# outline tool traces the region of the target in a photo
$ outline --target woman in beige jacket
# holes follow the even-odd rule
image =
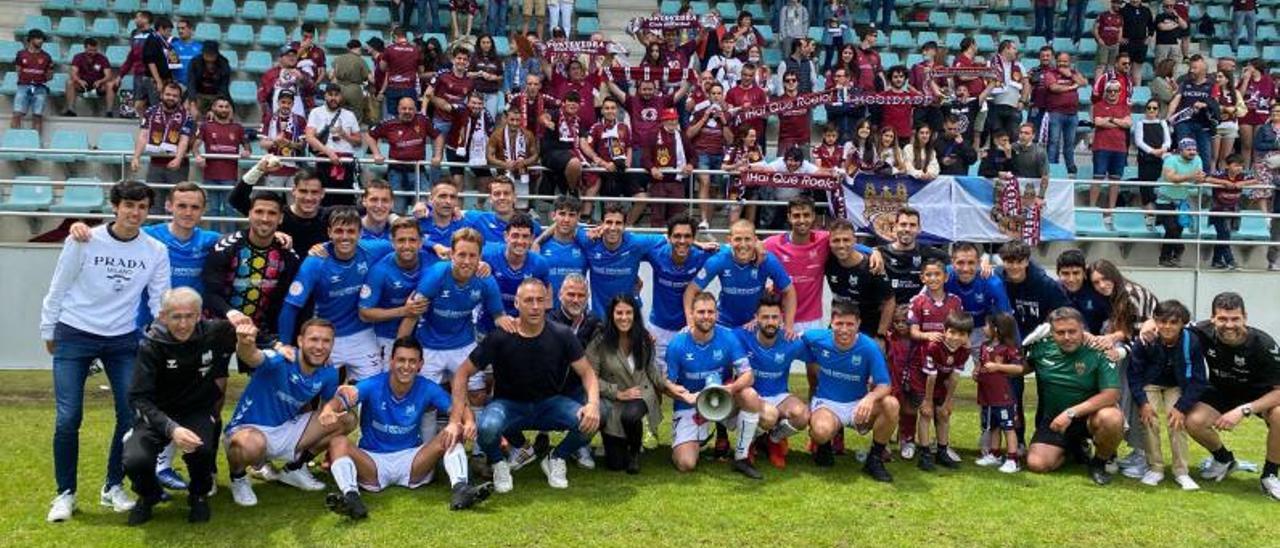
[[[619,294],[608,304],[601,331],[587,347],[586,356],[599,377],[601,398],[609,403],[609,410],[602,431],[606,468],[616,471],[625,470],[630,474],[639,473],[639,457],[643,439],[644,421],[647,415],[654,429],[661,418],[658,392],[664,385],[664,379],[654,359],[654,347],[635,298],[627,294]]]

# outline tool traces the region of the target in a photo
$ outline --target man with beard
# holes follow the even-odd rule
[[[136,172],[141,168],[141,158],[144,151],[150,158],[146,179],[147,183],[172,185],[188,179],[184,163],[190,145],[190,141],[195,132],[195,122],[181,104],[182,90],[178,84],[169,81],[163,85],[159,103],[149,108],[142,117],[130,165],[131,171]]]
[[[600,318],[588,311],[588,287],[586,278],[582,274],[572,273],[565,277],[560,287],[559,295],[555,308],[548,311],[547,316],[549,320],[569,328],[575,335],[581,344],[588,344],[594,339],[602,324]]]
[[[262,77],[258,90],[257,99],[262,112],[275,112],[280,109],[282,96],[287,93],[296,99],[300,97],[301,101],[295,100],[292,104],[292,112],[299,116],[305,117],[314,104],[315,82],[298,68],[298,50],[292,46],[286,46],[280,53],[277,65],[268,70]]]
[[[476,179],[476,188],[483,189],[488,187],[492,171],[487,166],[488,138],[494,127],[494,120],[485,108],[483,93],[473,91],[466,96],[463,104],[453,104],[444,108],[451,116],[451,125],[446,137],[446,157],[450,162],[466,164],[471,170]],[[452,166],[449,171],[457,188],[465,188],[464,174],[467,168],[459,166]]]
[[[437,131],[426,116],[418,112],[414,97],[400,97],[395,107],[396,117],[382,122],[366,133],[363,138],[365,146],[372,150],[375,163],[382,163],[386,158],[380,151],[377,140],[385,141],[388,145],[388,155],[391,160],[399,162],[422,162],[425,158],[425,149],[428,138],[433,140],[432,166],[439,166],[443,156],[444,136]],[[420,192],[430,181],[424,181],[416,164],[395,164],[388,166],[387,178],[392,188],[404,191]],[[407,199],[401,199],[402,206],[407,203]]]
[[[772,292],[781,293],[784,331],[789,339],[799,336],[795,326],[796,292],[791,279],[776,256],[760,249],[754,227],[749,220],[741,219],[731,225],[729,237],[730,249],[721,251],[707,260],[692,283],[686,288],[684,302],[686,316],[691,323],[694,319],[692,306],[694,297],[708,286],[713,279],[719,279],[721,296],[718,317],[720,324],[730,328],[743,326],[752,320],[755,306],[768,287],[767,283],[772,282]],[[765,253],[764,261],[759,260],[759,253]]]
[[[1048,276],[1042,267],[1031,262],[1031,247],[1023,241],[1015,240],[1002,245],[999,254],[1003,264],[996,272],[1004,283],[1009,303],[1013,308],[1013,315],[1019,332],[1025,336],[1047,321],[1050,312],[1061,307],[1069,307],[1070,303],[1061,286]],[[1021,375],[1010,378],[1016,407],[1017,421],[1017,435],[1020,447],[1025,445],[1025,423],[1023,403],[1025,384]]]
[[[577,92],[585,107],[581,109],[580,115],[583,127],[591,128],[596,122],[595,105],[597,96],[602,93],[603,78],[598,74],[588,74],[582,62],[576,58],[568,62],[567,73],[567,79],[565,74],[553,72],[548,82],[548,90],[554,97],[566,97],[570,91]]]
[[[336,84],[329,84],[324,87],[324,104],[311,110],[308,115],[305,138],[314,154],[327,157],[328,162],[316,163],[315,168],[322,184],[327,189],[354,190],[357,179],[358,164],[353,161],[343,162],[353,158],[356,146],[363,143],[359,124],[353,112],[341,106],[342,100],[341,88]],[[350,194],[329,194],[323,197],[322,205],[354,205],[354,196]]]
[[[844,219],[836,219],[830,227],[829,236],[830,253],[824,266],[824,273],[834,299],[854,304],[858,310],[860,332],[874,338],[885,338],[890,330],[895,304],[895,297],[889,282],[885,275],[872,273],[867,256],[856,249],[856,230],[850,222]]]
[[[233,155],[246,158],[251,154],[249,144],[246,140],[244,128],[234,120],[231,102],[227,97],[218,97],[212,102],[211,109],[212,117],[201,124],[197,131],[195,164],[203,171],[203,184],[214,186],[233,186],[238,180],[239,160],[226,158],[206,159],[204,154]],[[228,191],[214,191],[212,213],[217,214],[223,213],[224,201]]]
[[[487,160],[489,164],[502,167],[501,174],[513,181],[517,189],[516,195],[528,195],[531,174],[528,167],[539,164],[540,155],[539,142],[532,130],[522,126],[524,112],[514,100],[503,116],[503,121],[488,138]],[[525,208],[529,204],[522,198],[519,206]]]
[[[964,311],[970,315],[976,328],[971,330],[969,346],[976,361],[984,339],[981,327],[986,325],[987,316],[997,313],[1013,313],[1006,290],[1000,277],[994,276],[980,276],[980,265],[981,253],[977,245],[970,242],[959,242],[952,245],[951,263],[944,287],[946,293],[954,295],[960,299]]]
[[[621,109],[619,101],[613,97],[605,97],[601,106],[602,119],[591,126],[588,134],[583,137],[580,150],[593,166],[603,168],[605,173],[585,173],[586,187],[582,193],[586,196],[599,196],[642,199],[647,198],[646,187],[643,183],[644,178],[626,172],[631,166],[632,133],[629,125],[619,120],[618,116]],[[626,220],[628,225],[634,225],[645,211],[645,204],[636,202],[632,204]],[[590,215],[591,206],[589,202],[582,207],[582,213]]]
[[[755,76],[757,69],[756,65],[752,63],[747,63],[742,66],[740,78],[737,86],[727,91],[725,102],[730,106],[739,109],[762,105],[768,103],[768,97],[766,91],[757,85]],[[745,132],[750,129],[755,129],[759,146],[763,151],[765,143],[766,127],[767,118],[761,118],[744,123],[739,127],[731,128],[736,132]]]
[[[917,240],[921,231],[920,212],[908,206],[902,206],[896,213],[894,224],[894,240],[878,247],[873,251],[870,262],[873,272],[886,275],[894,292],[895,302],[904,304],[921,291],[922,285],[920,273],[924,259],[936,259],[946,264],[949,258],[945,252],[934,247],[920,245]]]
[[[771,236],[763,241],[765,249],[781,261],[783,268],[792,280],[796,295],[795,312],[795,333],[801,333],[810,329],[823,329],[823,288],[824,268],[830,252],[829,233],[813,229],[816,214],[813,200],[807,196],[801,195],[790,200],[787,207],[787,215],[791,229],[787,232]]]
[[[628,95],[614,82],[607,82],[608,90],[625,105],[629,117],[633,138],[632,165],[642,165],[645,160],[645,149],[653,144],[659,132],[661,122],[658,115],[674,106],[676,101],[682,98],[687,87],[684,87],[674,96],[659,92],[657,81],[643,80],[636,84],[636,92]]]
[[[788,438],[808,426],[809,410],[804,401],[790,393],[788,382],[793,361],[808,363],[814,361],[803,338],[790,339],[779,336],[783,318],[781,301],[776,295],[766,294],[759,299],[754,318],[754,328],[737,328],[734,332],[740,340],[749,360],[753,378],[753,388],[762,400],[759,427],[769,435],[752,443],[764,443],[771,463],[778,469],[785,468],[788,449]]]
[[[585,158],[580,149],[583,130],[583,123],[580,117],[581,99],[576,91],[570,91],[562,100],[561,109],[551,117],[552,131],[545,133],[541,147],[544,165],[547,169],[546,177],[557,183],[556,193],[579,192],[582,181],[582,170]]]
[[[315,244],[322,243],[327,239],[326,210],[321,205],[325,192],[319,177],[307,168],[298,168],[293,175],[291,194],[293,202],[283,213],[278,229],[293,238],[292,248],[300,257],[306,255]],[[242,214],[248,215],[254,200],[254,186],[268,173],[280,166],[280,160],[272,155],[267,155],[245,174],[233,189],[228,201],[233,207]]]
[[[262,127],[258,134],[259,143],[265,152],[282,159],[274,169],[265,175],[267,186],[280,188],[291,184],[298,167],[287,158],[299,156],[304,148],[303,138],[306,126],[306,119],[294,111],[294,105],[298,103],[293,91],[286,90],[280,92],[276,98],[277,108],[273,111],[263,110]]]
[[[694,245],[697,239],[698,226],[686,215],[672,217],[667,223],[666,242],[650,249],[645,255],[645,260],[652,268],[652,299],[648,329],[654,339],[655,357],[661,369],[666,370],[666,349],[677,333],[688,326],[683,301],[686,290],[713,252]]]
[[[392,348],[402,318],[421,315],[427,308],[426,300],[412,295],[421,279],[421,275],[439,260],[435,253],[423,249],[421,233],[417,221],[401,217],[392,223],[391,233],[394,253],[382,258],[373,265],[361,289],[358,312],[360,319],[373,325],[380,350],[379,354],[385,361],[391,359]]]
[[[467,226],[465,220],[457,215],[459,199],[457,189],[448,179],[434,183],[429,198],[429,205],[419,202],[415,207],[414,214],[417,218],[423,239],[422,246],[442,259],[449,258],[453,234],[462,228]]]

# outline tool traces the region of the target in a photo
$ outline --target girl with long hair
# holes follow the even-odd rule
[[[931,181],[937,178],[940,170],[932,143],[932,128],[928,125],[922,122],[915,129],[908,147],[902,152],[902,161],[907,175],[925,181]]]
[[[880,163],[878,148],[873,129],[869,119],[863,118],[856,125],[853,131],[852,137],[845,145],[844,153],[846,173],[853,174],[860,172],[874,172]]]
[[[887,175],[895,175],[905,171],[905,164],[903,160],[903,153],[899,145],[897,132],[890,126],[885,126],[880,129],[877,143],[879,166],[875,171]]]
[[[488,34],[482,34],[477,38],[475,51],[471,59],[471,68],[474,90],[482,93],[485,99],[485,107],[489,114],[496,119],[499,115],[501,100],[500,90],[503,83],[504,72],[503,63],[497,52],[493,37]]]
[[[1239,136],[1239,117],[1246,112],[1244,98],[1236,87],[1234,77],[1230,72],[1220,71],[1216,75],[1216,94],[1214,98],[1220,105],[1221,120],[1212,139],[1212,156],[1215,165],[1213,170],[1221,171],[1226,169],[1225,158],[1233,154],[1236,141]]]

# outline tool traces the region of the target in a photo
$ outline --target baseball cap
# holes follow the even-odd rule
[[[678,115],[675,109],[667,108],[669,109],[664,109],[660,115],[660,121],[664,122],[671,120],[678,120]]]
[[[1180,150],[1184,151],[1191,150],[1197,150],[1197,145],[1196,141],[1192,138],[1184,138],[1179,141],[1178,145]]]
[[[297,47],[292,44],[284,46],[280,51],[281,55],[288,54],[297,54],[298,52]]]

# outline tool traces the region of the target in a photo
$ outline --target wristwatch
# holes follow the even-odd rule
[[[1253,413],[1252,403],[1246,403],[1239,408],[1241,412],[1244,417],[1250,417]]]
[[[1074,408],[1067,408],[1064,412],[1069,419],[1075,420],[1077,416],[1077,413]]]

